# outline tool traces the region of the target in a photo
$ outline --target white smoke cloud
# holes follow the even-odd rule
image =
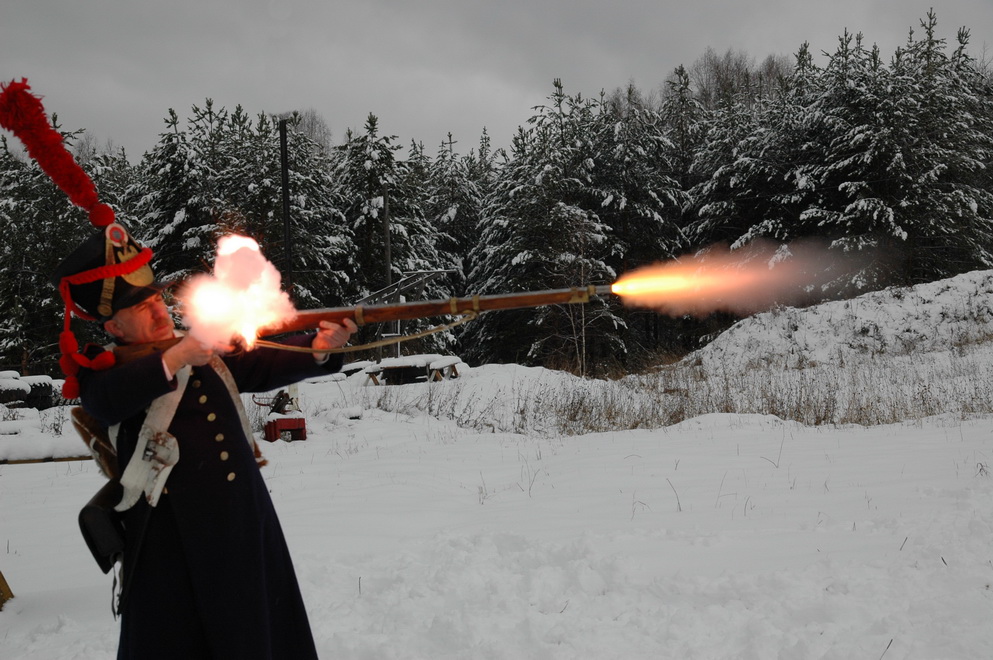
[[[188,281],[179,295],[184,323],[192,335],[204,343],[219,348],[226,347],[239,338],[249,346],[255,341],[258,329],[277,321],[295,317],[296,311],[287,294],[280,289],[281,277],[279,272],[262,254],[258,245],[253,239],[231,234],[219,239],[213,275],[196,275]]]

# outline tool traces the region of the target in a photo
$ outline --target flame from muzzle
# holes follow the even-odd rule
[[[674,316],[690,315],[705,316],[718,311],[747,315],[780,304],[794,305],[816,296],[818,285],[824,282],[829,264],[842,262],[836,256],[829,256],[825,248],[813,245],[796,244],[788,246],[756,242],[745,249],[731,251],[716,245],[694,256],[643,267],[626,274],[611,286],[611,292],[619,296],[626,305],[649,308]]]

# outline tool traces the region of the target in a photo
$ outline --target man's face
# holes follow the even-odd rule
[[[137,304],[117,311],[112,318],[104,324],[105,329],[117,339],[129,344],[154,342],[173,338],[174,323],[161,295],[156,294]]]

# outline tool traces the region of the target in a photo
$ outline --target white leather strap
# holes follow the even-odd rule
[[[172,468],[179,460],[179,447],[176,439],[168,430],[187,385],[191,369],[188,365],[178,371],[176,375],[178,383],[176,389],[153,400],[139,434],[134,453],[120,479],[124,492],[122,500],[114,509],[124,511],[134,505],[143,492],[150,506],[156,505]]]

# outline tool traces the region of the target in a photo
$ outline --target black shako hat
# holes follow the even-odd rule
[[[139,303],[161,290],[163,286],[155,281],[152,271],[148,264],[152,257],[152,250],[140,246],[119,223],[113,222],[98,230],[57,266],[51,281],[57,288],[65,304],[64,327],[58,340],[62,355],[59,362],[66,377],[63,387],[63,398],[73,399],[79,396],[78,372],[81,367],[98,370],[112,367],[115,361],[113,351],[105,351],[91,358],[79,352],[79,346],[69,324],[73,314],[86,320],[104,321],[112,317],[117,311]]]
[[[139,303],[164,289],[165,285],[156,281],[148,263],[152,255],[151,251],[137,243],[120,223],[115,222],[94,233],[56,267],[50,282],[60,290],[69,311],[87,320],[106,321],[118,311]]]

